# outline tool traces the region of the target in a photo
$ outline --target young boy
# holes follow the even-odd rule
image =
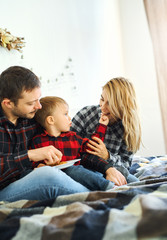
[[[35,116],[36,121],[41,125],[44,129],[43,133],[34,137],[32,141],[32,148],[38,148],[47,146],[52,145],[63,153],[61,161],[66,161],[75,159],[80,158],[84,155],[87,159],[91,161],[91,154],[86,153],[87,145],[89,139],[81,137],[74,132],[70,131],[71,119],[68,114],[68,105],[64,99],[57,97],[45,97],[39,100],[42,107],[38,111]],[[108,180],[106,180],[103,176],[83,167],[82,165],[76,165],[81,162],[77,162],[77,164],[67,168],[63,170],[66,174],[89,189],[92,190],[105,190],[113,188],[114,184]],[[107,127],[109,121],[107,116],[101,115],[99,123],[93,136],[100,137],[103,141]],[[36,167],[40,167],[45,166],[45,160],[38,165],[35,162]]]

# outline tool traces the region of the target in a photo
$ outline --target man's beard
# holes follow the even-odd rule
[[[12,112],[13,116],[17,117],[18,118],[26,118],[30,119],[34,117],[36,112],[38,111],[36,109],[35,111],[28,113],[23,113],[18,110],[13,110]]]

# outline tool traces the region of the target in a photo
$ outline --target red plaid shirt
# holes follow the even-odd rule
[[[90,140],[87,138],[83,138],[78,135],[74,132],[71,131],[64,133],[57,137],[51,136],[45,131],[43,133],[34,137],[32,143],[32,148],[38,148],[47,146],[52,145],[61,151],[63,155],[61,161],[66,161],[71,160],[82,157],[82,159],[81,163],[84,162],[83,166],[88,166],[88,167],[101,172],[104,173],[109,166],[107,167],[108,163],[104,160],[96,156],[86,153],[87,143]],[[104,140],[105,134],[107,128],[108,127],[102,124],[98,124],[95,133],[91,135],[94,136],[98,137],[102,140]],[[34,163],[36,167],[40,163]]]
[[[30,119],[18,119],[18,121],[17,126],[16,126],[9,121],[4,115],[1,106],[0,108],[0,189],[4,188],[6,186],[12,182],[13,182],[21,177],[21,175],[24,175],[26,171],[32,169],[32,163],[29,159],[27,153],[28,147],[30,146],[30,142],[31,142],[34,135],[37,134],[37,129],[39,129],[39,125],[36,123],[34,119],[28,120]]]

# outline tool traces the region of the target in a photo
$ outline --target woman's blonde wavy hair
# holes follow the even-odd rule
[[[122,122],[124,129],[124,139],[126,144],[129,151],[135,152],[139,149],[141,142],[141,128],[139,116],[138,112],[138,108],[136,100],[136,94],[133,86],[131,82],[124,78],[120,77],[121,78],[114,78],[109,81],[103,86],[103,90],[105,91],[107,98],[110,110],[113,117],[118,120],[118,119],[122,120]]]

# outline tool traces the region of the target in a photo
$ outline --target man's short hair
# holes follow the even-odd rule
[[[9,99],[16,104],[17,104],[19,98],[20,99],[22,96],[22,92],[25,91],[32,91],[33,89],[41,86],[39,78],[30,70],[24,67],[18,66],[13,66],[8,68],[0,74],[0,102],[2,102],[4,98],[8,98]]]

